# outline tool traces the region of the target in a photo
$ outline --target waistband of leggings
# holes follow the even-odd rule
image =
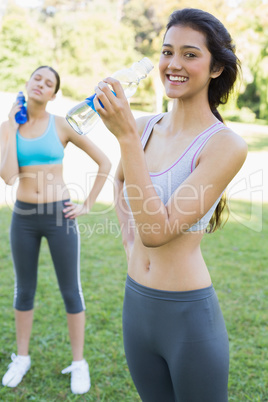
[[[146,297],[164,300],[171,301],[176,301],[187,302],[201,300],[210,297],[215,294],[215,290],[212,283],[209,287],[198,289],[186,291],[169,291],[156,289],[144,286],[138,283],[134,280],[127,274],[126,283],[126,287]]]
[[[68,198],[64,200],[57,201],[45,203],[30,203],[18,200],[16,200],[14,206],[13,210],[15,213],[19,213],[22,211],[30,211],[34,214],[45,213],[52,213],[52,212],[63,208],[65,202],[70,201]]]

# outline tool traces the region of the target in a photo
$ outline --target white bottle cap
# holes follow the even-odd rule
[[[145,72],[146,70],[146,75],[150,73],[150,72],[154,67],[152,63],[149,59],[150,58],[145,57],[138,62],[143,68],[144,66]]]

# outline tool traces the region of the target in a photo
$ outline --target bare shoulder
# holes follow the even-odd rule
[[[89,149],[91,149],[90,153],[93,149],[97,149],[96,145],[85,135],[81,135],[76,132],[69,124],[66,119],[60,116],[55,116],[55,122],[58,133],[60,136],[66,143],[67,144],[68,142],[72,143],[76,146],[86,151],[86,153]]]
[[[69,128],[71,129],[70,125],[68,123],[64,117],[56,115],[54,115],[55,121],[57,125],[58,126],[63,129]]]
[[[246,159],[248,150],[247,144],[241,136],[226,127],[214,134],[209,140],[202,151],[196,165],[197,169],[196,174],[200,173],[199,180],[207,180],[215,185],[222,191],[226,188],[228,184],[239,171],[243,165]]]
[[[140,117],[136,119],[136,123],[138,131],[140,136],[142,136],[143,133],[146,126],[150,119],[154,117],[156,115],[147,115]]]
[[[55,116],[55,122],[57,130],[60,135],[66,142],[70,141],[73,136],[75,133],[75,132],[71,127],[64,117],[56,115]]]
[[[231,157],[235,156],[236,159],[240,159],[242,164],[246,158],[248,151],[248,147],[246,141],[238,134],[232,130],[227,127],[215,134],[208,143],[208,148],[207,146],[209,152],[213,151],[215,155],[224,153],[226,157]]]

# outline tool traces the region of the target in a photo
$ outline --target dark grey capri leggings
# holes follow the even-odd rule
[[[128,276],[126,282],[125,295],[123,311],[123,332],[125,353],[131,375],[138,392],[143,402],[228,402],[228,395],[229,348],[227,332],[216,294],[213,286],[197,290],[178,292],[157,290],[140,285]]]
[[[80,237],[76,221],[64,217],[63,211],[64,205],[64,201],[41,204],[26,203],[17,200],[14,206],[11,224],[10,235],[11,248],[14,266],[15,276],[14,308],[21,311],[27,311],[33,309],[37,282],[37,271],[40,246],[42,237],[46,237],[54,265],[61,293],[65,304],[65,308],[68,313],[78,313],[84,310],[85,308],[80,279]]]

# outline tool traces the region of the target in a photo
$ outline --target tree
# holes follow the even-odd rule
[[[25,80],[36,66],[39,65],[44,57],[49,63],[50,59],[49,49],[43,48],[42,36],[41,36],[35,23],[26,13],[22,13],[22,11],[17,15],[13,9],[13,13],[9,13],[3,18],[2,27],[0,34],[0,61],[1,65],[0,78],[0,89],[6,91],[16,91],[23,85],[24,87]],[[43,49],[43,54],[40,53],[40,48]]]
[[[0,25],[0,90],[17,91],[36,67],[41,64],[50,64],[58,70],[61,76],[63,94],[79,99],[89,95],[98,81],[123,66],[128,66],[145,56],[149,57],[156,66],[157,64],[168,17],[175,9],[189,7],[189,1],[183,0],[44,0],[41,8],[29,9],[16,7],[15,0],[2,0],[0,11],[2,18],[2,28]],[[245,0],[241,1],[219,0],[193,0],[190,6],[200,8],[213,14],[223,22],[233,37],[237,47],[237,54],[242,63],[243,76],[234,98],[226,107],[235,108],[238,96],[238,107],[249,106],[257,116],[268,119],[267,71],[268,43],[268,11],[267,0]],[[135,101],[153,104],[155,87],[159,90],[157,68],[155,68],[148,79],[143,81],[135,97]]]

